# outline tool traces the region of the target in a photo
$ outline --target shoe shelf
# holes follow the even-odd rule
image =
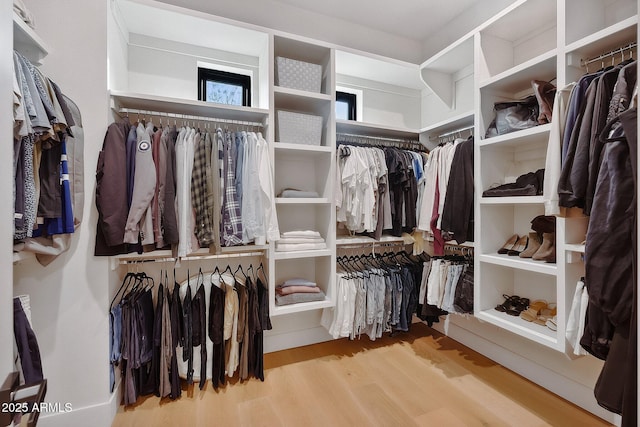
[[[518,316],[513,316],[495,309],[488,309],[474,314],[478,319],[492,324],[518,335],[529,339],[538,343],[554,349],[558,349],[558,333],[545,326],[530,322],[524,320]]]
[[[566,251],[571,252],[575,252],[583,254],[585,253],[585,244],[565,244],[564,246]]]
[[[531,259],[521,258],[517,256],[512,256],[495,253],[489,254],[481,254],[479,257],[480,262],[497,265],[528,271],[554,276],[558,275],[558,269],[556,263],[548,263],[541,261],[536,261]]]

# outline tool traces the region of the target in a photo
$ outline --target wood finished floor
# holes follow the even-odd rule
[[[253,379],[243,384],[235,380],[216,393],[209,383],[201,392],[197,387],[185,388],[181,399],[174,401],[153,397],[143,398],[133,407],[119,410],[112,426],[251,426],[445,426],[449,427],[468,426],[605,426],[609,424],[471,350],[418,322],[412,326],[411,332],[370,342],[365,336],[360,341],[339,340],[265,355],[265,383]]]

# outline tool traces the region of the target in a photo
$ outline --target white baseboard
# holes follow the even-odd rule
[[[324,327],[319,326],[314,328],[287,332],[265,336],[264,343],[264,353],[269,353],[282,350],[309,345],[333,340],[333,338]]]
[[[433,328],[464,345],[478,352],[497,363],[520,375],[606,421],[619,426],[621,422],[621,417],[606,410],[598,405],[592,388],[566,377],[559,376],[557,372],[552,370],[508,349],[450,321],[433,324]]]
[[[38,421],[38,427],[109,427],[111,426],[119,407],[120,397],[120,392],[119,387],[111,395],[109,400],[100,404],[79,408],[73,408],[71,412],[46,415],[42,414]]]

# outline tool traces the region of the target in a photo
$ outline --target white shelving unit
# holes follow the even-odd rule
[[[272,111],[284,110],[321,116],[323,123],[321,145],[309,145],[278,142],[277,120],[272,120],[275,128],[273,148],[275,195],[286,189],[296,189],[306,191],[316,191],[320,197],[299,199],[277,198],[276,203],[280,232],[300,230],[317,230],[325,240],[327,248],[323,250],[278,252],[272,244],[269,260],[270,282],[270,312],[272,316],[289,315],[334,306],[335,270],[335,210],[333,202],[333,179],[335,143],[335,53],[333,49],[294,38],[274,36],[272,40],[272,50],[271,107]],[[322,65],[321,92],[317,93],[283,87],[275,85],[275,57],[282,57]],[[275,296],[275,287],[290,278],[302,278],[313,281],[322,289],[326,296],[324,301],[277,306]]]
[[[544,213],[543,196],[482,197],[482,192],[490,187],[514,181],[519,175],[544,168],[551,124],[547,124],[486,139],[481,138],[494,117],[493,106],[495,102],[521,99],[533,93],[531,80],[553,81],[559,88],[586,73],[579,62],[636,40],[638,18],[636,1],[624,0],[614,2],[599,0],[579,1],[529,0],[515,3],[479,29],[475,35],[475,131],[478,136],[475,151],[476,215],[476,279],[475,316],[481,320],[561,352],[565,351],[565,324],[577,280],[584,275],[583,253],[588,219],[572,210],[556,220],[556,242],[557,262],[553,264],[497,254],[498,250],[512,234],[525,235],[530,231],[530,220]],[[503,302],[503,293],[558,303],[557,331],[496,311],[495,306]]]
[[[30,27],[20,18],[16,12],[13,12],[13,26],[14,48],[28,59],[35,65],[42,65],[42,62],[49,52],[49,49],[43,39]]]

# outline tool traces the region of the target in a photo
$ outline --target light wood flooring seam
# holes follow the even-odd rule
[[[154,397],[141,398],[134,407],[120,408],[113,423],[114,427],[145,426],[302,426],[306,427],[345,426],[510,426],[528,427],[549,426],[610,426],[602,420],[421,323],[412,324],[410,332],[384,337],[373,342],[366,336],[354,341],[344,339],[272,353],[265,355],[265,383],[254,379],[242,383],[234,379],[216,393],[208,382],[203,391],[195,387],[183,388],[183,397],[176,401]]]

